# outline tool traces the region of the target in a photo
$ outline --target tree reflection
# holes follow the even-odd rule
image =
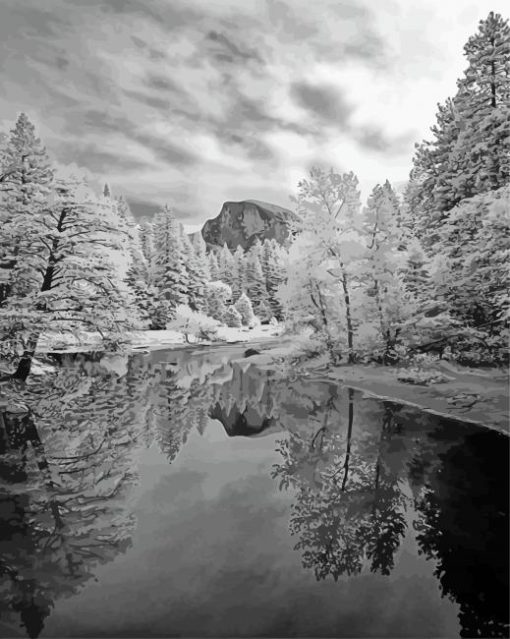
[[[290,532],[300,538],[295,547],[301,551],[303,566],[313,570],[318,580],[331,576],[337,581],[342,575],[358,574],[367,563],[371,569],[388,575],[394,564],[394,556],[406,531],[405,509],[406,501],[401,489],[398,475],[385,461],[385,447],[398,427],[394,419],[395,408],[389,404],[385,405],[380,436],[361,432],[355,437],[354,393],[350,388],[347,392],[347,424],[330,428],[331,412],[336,415],[335,398],[330,396],[323,407],[322,424],[319,430],[311,430],[308,436],[291,432],[287,438],[279,442],[279,450],[284,462],[274,467],[273,477],[280,479],[280,487],[293,486],[296,491],[296,500],[291,509]]]
[[[423,485],[415,500],[418,516],[414,525],[420,547],[426,557],[436,561],[435,574],[439,580],[443,594],[459,604],[460,608],[459,618],[462,637],[507,637],[509,632],[508,617],[509,585],[508,579],[509,551],[508,541],[509,537],[508,508],[509,499],[508,476],[508,443],[504,437],[488,431],[466,435],[457,445],[452,442],[442,452],[430,455],[418,454],[412,462],[413,477]],[[445,436],[443,431],[438,431],[431,440],[438,448]]]
[[[0,515],[2,522],[0,537],[0,565],[2,601],[1,621],[12,629],[19,624],[31,638],[39,635],[56,599],[73,594],[93,576],[97,565],[109,562],[129,547],[135,520],[128,507],[128,497],[137,479],[135,456],[137,450],[143,443],[144,422],[134,418],[143,402],[145,370],[134,360],[125,363],[126,370],[119,373],[107,365],[78,358],[64,364],[47,376],[35,380],[31,386],[4,386],[0,446]]]

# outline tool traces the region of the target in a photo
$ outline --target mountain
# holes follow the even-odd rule
[[[226,243],[228,247],[233,251],[238,245],[245,249],[249,248],[258,238],[262,241],[266,239],[275,239],[281,244],[285,243],[289,234],[289,223],[293,216],[292,211],[276,205],[253,200],[246,200],[239,202],[225,202],[220,212],[216,218],[206,221],[201,232],[206,243],[210,246],[222,246]]]

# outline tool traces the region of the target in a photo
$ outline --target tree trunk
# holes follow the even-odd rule
[[[344,474],[341,489],[343,491],[345,490],[347,482],[349,466],[349,462],[351,453],[352,435],[353,426],[354,410],[353,394],[353,390],[349,388],[348,391],[349,402],[348,425],[347,441],[346,456],[344,466]]]
[[[351,312],[350,296],[348,286],[347,275],[343,271],[342,280],[342,286],[344,294],[344,298],[346,309],[346,319],[348,338],[348,362],[351,363],[354,361],[353,343],[353,328]]]
[[[20,380],[25,381],[30,373],[32,362],[40,335],[40,330],[29,338],[28,344],[19,362],[16,370],[12,377]],[[59,240],[56,236],[53,240],[42,282],[40,292],[45,292],[51,290],[56,266],[59,260],[56,255],[59,245]],[[62,209],[57,226],[58,232],[63,232],[63,226],[67,213],[67,209]],[[37,306],[37,310],[44,311],[44,307],[40,302]]]

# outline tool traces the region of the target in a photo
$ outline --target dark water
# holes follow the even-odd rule
[[[496,433],[372,399],[324,381],[298,377],[290,370],[265,371],[227,350],[109,357],[95,361],[79,356],[64,360],[44,376],[34,376],[28,389],[4,388],[0,443],[0,637],[316,636],[321,637],[492,637],[508,635],[508,439]]]

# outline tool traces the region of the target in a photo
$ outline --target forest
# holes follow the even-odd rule
[[[429,139],[417,144],[407,185],[400,195],[387,180],[377,184],[363,204],[356,174],[316,166],[300,181],[292,198],[294,213],[288,245],[282,246],[275,241],[256,242],[249,250],[207,247],[199,233],[187,235],[169,203],[151,219],[135,218],[125,197],[106,186],[99,194],[69,168],[54,165],[28,116],[22,113],[0,142],[0,349],[3,377],[26,380],[40,339],[51,335],[98,333],[102,350],[117,350],[129,343],[130,331],[175,329],[196,340],[214,340],[218,325],[250,328],[259,323],[279,323],[288,335],[293,335],[306,356],[327,352],[332,365],[358,362],[394,365],[428,354],[472,366],[501,366],[507,363],[509,303],[508,262],[510,255],[510,26],[500,14],[490,13],[464,47],[466,69],[451,97],[439,104]]]

